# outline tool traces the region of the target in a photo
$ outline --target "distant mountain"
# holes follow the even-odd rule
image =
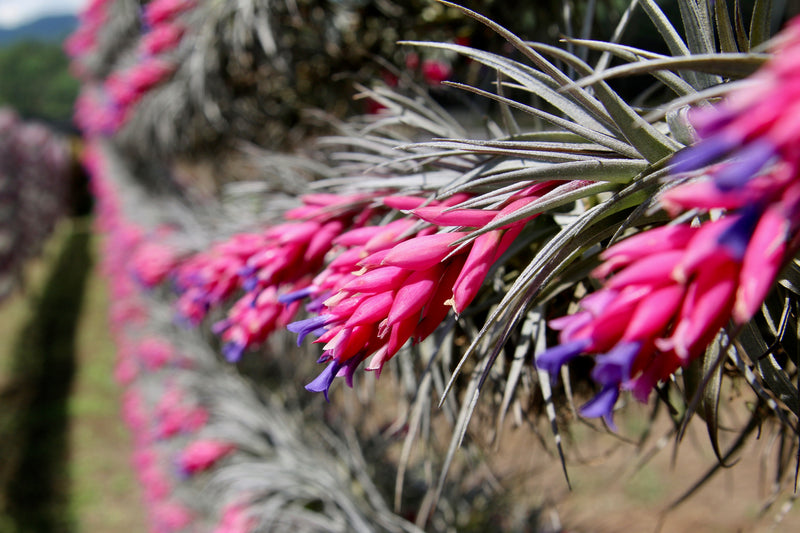
[[[29,23],[12,28],[4,28],[0,27],[0,47],[8,45],[23,40],[31,40],[53,42],[60,42],[77,27],[78,21],[76,17],[72,15],[61,15],[40,18]]]

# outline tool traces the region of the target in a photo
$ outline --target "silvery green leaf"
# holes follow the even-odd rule
[[[639,0],[639,4],[643,9],[657,29],[673,56],[686,56],[691,54],[690,50],[668,18],[654,0]]]
[[[628,143],[632,145],[643,157],[654,163],[670,155],[680,147],[675,142],[660,132],[652,125],[643,120],[635,110],[629,105],[612,89],[605,82],[601,81],[594,86],[598,98],[603,104]],[[594,71],[577,57],[557,48],[541,44],[530,44],[532,48],[538,49],[550,54],[573,67],[579,75],[590,76]]]
[[[632,47],[599,41],[574,40],[574,42],[588,48],[608,52],[628,62],[636,62],[645,59],[664,59],[668,57],[660,54],[656,54]],[[688,95],[696,93],[696,89],[689,84],[680,77],[669,71],[659,71],[650,72],[656,78],[678,95]]]
[[[751,20],[749,36],[750,49],[752,49],[763,43],[769,38],[771,33],[770,28],[773,11],[773,4],[772,0],[755,0]]]
[[[584,87],[609,79],[617,77],[650,73],[660,70],[673,70],[686,69],[722,75],[727,77],[738,78],[749,76],[763,65],[769,58],[769,54],[727,54],[719,53],[692,56],[645,60],[630,64],[621,65],[587,77],[577,81],[576,85]]]
[[[734,21],[739,50],[746,53],[750,51],[750,45],[749,38],[745,29],[742,10],[740,4],[740,0],[735,0],[734,9]]]
[[[773,394],[796,416],[800,416],[800,400],[797,396],[797,390],[791,382],[786,373],[778,364],[769,350],[769,346],[752,322],[744,326],[737,338],[749,357],[754,360],[759,377],[762,378],[769,391]],[[776,414],[783,408],[776,403],[772,396],[766,393],[759,387],[761,394],[766,394],[765,399]]]
[[[570,78],[558,68],[529,46],[521,39],[512,32],[491,20],[471,10],[453,3],[442,0],[437,0],[438,2],[458,10],[488,27],[505,39],[511,44],[539,69],[545,74],[551,78],[587,110],[592,112],[601,121],[606,122],[607,114],[602,105],[586,91],[572,87]]]
[[[737,53],[739,50],[731,23],[726,2],[714,2],[714,11],[718,37],[719,37],[720,49],[723,53]]]
[[[601,105],[593,100],[591,106],[587,106],[585,102],[574,102],[558,91],[539,79],[530,67],[496,54],[454,44],[434,42],[403,41],[402,44],[447,50],[461,54],[496,70],[509,78],[518,82],[530,92],[538,96],[573,120],[584,124],[588,127],[608,133],[607,124],[609,120]],[[555,87],[563,86],[556,82]],[[596,118],[605,119],[602,123]]]
[[[564,129],[587,140],[608,148],[628,157],[637,158],[640,154],[628,144],[611,136],[584,126],[578,123],[566,120],[536,108],[508,98],[504,97],[467,85],[455,83],[446,83],[446,85],[462,89],[502,103],[547,121],[556,126]]]

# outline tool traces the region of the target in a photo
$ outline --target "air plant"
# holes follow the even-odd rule
[[[361,95],[375,104],[371,115],[332,124],[339,133],[318,140],[309,169],[321,175],[297,209],[272,211],[271,223],[243,219],[224,236],[205,234],[196,254],[168,254],[138,278],[177,284],[177,307],[187,321],[222,336],[223,354],[230,360],[248,362],[247,350],[268,349],[281,325],[320,346],[318,362],[328,364],[318,377],[302,376],[307,389],[328,395],[338,375],[352,387],[362,363],[377,376],[386,365],[399,372],[408,429],[399,464],[395,507],[398,511],[413,440],[431,427],[431,406],[437,402],[453,427],[437,483],[429,484],[416,524],[423,528],[446,489],[446,476],[481,401],[494,409],[497,435],[513,403],[521,408],[519,384],[539,390],[566,473],[555,399],[563,394],[570,412],[589,418],[602,417],[610,428],[629,391],[643,403],[655,397],[683,415],[675,422],[676,443],[694,413],[702,415],[721,466],[739,446],[722,452],[717,438],[723,378],[745,379],[752,388],[757,402],[738,444],[767,418],[774,419],[790,447],[796,447],[800,415],[796,330],[800,274],[796,263],[797,189],[797,21],[770,40],[771,3],[756,2],[748,33],[738,9],[732,25],[725,3],[678,0],[684,32],[678,30],[654,0],[632,0],[609,42],[567,37],[565,48],[527,41],[483,15],[446,1],[439,4],[492,30],[513,48],[514,54],[485,51],[459,42],[405,41],[402,46],[463,59],[495,80],[493,86],[444,81],[449,90],[491,105],[500,112],[497,121],[462,124],[422,91],[412,90],[400,70],[388,86],[361,87]],[[265,527],[272,525],[267,510],[288,505],[275,495],[300,480],[316,488],[319,480],[305,470],[293,477],[276,461],[226,465],[219,485],[262,494],[253,501]],[[669,56],[619,44],[632,13],[640,6],[669,49]],[[615,89],[615,78],[643,74],[654,78],[653,95],[634,106]],[[116,140],[124,144],[151,137],[140,133],[154,124],[162,94],[154,93],[151,103]],[[187,27],[184,38],[215,32],[220,18],[244,25],[237,5],[215,5],[207,26]],[[345,502],[324,500],[337,520],[360,522]],[[182,62],[175,74],[201,80],[208,64]],[[579,410],[573,407],[572,385],[579,383],[595,397]],[[315,529],[319,520],[294,507],[296,523]],[[123,231],[118,234],[141,247],[142,232]],[[268,52],[270,25],[256,35]],[[593,370],[580,374],[577,359],[591,360]],[[216,111],[202,119],[229,126]],[[788,478],[786,464],[779,464],[780,489]],[[158,132],[174,149],[176,133]],[[267,483],[267,477],[287,483],[282,490]],[[587,8],[584,28],[590,28],[594,9]],[[499,393],[496,400],[484,392],[490,384]],[[205,317],[226,314],[212,326]],[[440,68],[429,79],[445,75]]]
[[[0,244],[0,301],[12,293],[23,281],[23,268],[28,260],[38,255],[60,219],[68,210],[68,193],[72,170],[69,145],[67,140],[43,124],[22,120],[12,109],[0,108]]]

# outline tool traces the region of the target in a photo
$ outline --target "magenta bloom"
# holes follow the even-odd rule
[[[219,304],[232,295],[241,285],[240,271],[244,268],[247,259],[257,253],[264,243],[263,236],[256,234],[238,234],[228,241],[215,245],[206,252],[198,254],[182,263],[175,271],[175,284],[181,295],[176,304],[179,314],[195,326],[203,319],[210,308]]]
[[[299,302],[292,303],[287,306],[279,300],[277,289],[273,285],[262,290],[248,292],[234,304],[230,310],[226,319],[215,324],[212,329],[216,334],[220,335],[224,343],[223,354],[229,362],[237,362],[241,357],[244,350],[258,346],[266,340],[274,331],[287,325],[294,316],[299,307]]]
[[[235,450],[235,446],[230,443],[211,439],[201,439],[191,443],[181,451],[177,459],[177,463],[180,473],[185,476],[190,476],[207,470],[213,466],[220,460]]]
[[[143,54],[150,55],[155,55],[172,50],[178,46],[185,31],[184,27],[178,24],[172,23],[164,23],[154,27],[143,36],[139,46]]]
[[[421,66],[422,74],[426,82],[432,85],[437,85],[444,81],[451,76],[452,72],[450,65],[440,60],[429,59],[423,61]]]
[[[156,525],[157,531],[172,532],[176,532],[184,530],[193,522],[194,518],[190,510],[181,504],[167,501],[158,503],[154,507],[152,513],[153,521]]]
[[[418,342],[432,333],[443,321],[451,309],[460,314],[474,299],[490,269],[518,235],[527,220],[522,220],[485,233],[460,248],[454,244],[470,235],[468,231],[435,231],[434,226],[408,234],[415,226],[414,220],[409,218],[395,221],[385,226],[365,227],[347,232],[334,240],[337,245],[348,246],[311,284],[301,295],[313,298],[307,309],[319,316],[289,324],[289,330],[298,333],[298,342],[311,333],[319,337],[315,342],[324,345],[319,361],[328,363],[327,368],[305,388],[311,391],[323,392],[327,399],[330,386],[337,376],[343,376],[350,386],[355,371],[362,361],[371,356],[366,368],[379,374],[383,366],[410,340]],[[424,198],[399,196],[384,198],[384,204],[397,209],[410,210],[412,214],[424,220],[445,226],[477,227],[485,225],[513,213],[538,199],[556,185],[550,183],[530,188],[515,196],[506,207],[498,211],[458,209],[457,204],[467,198],[461,196],[442,202],[427,202]]]
[[[537,356],[536,365],[554,374],[567,361],[584,353],[596,356],[592,377],[601,387],[600,393],[581,410],[585,416],[603,416],[611,424],[612,411],[621,389],[630,389],[639,400],[645,401],[652,387],[702,354],[721,328],[732,320],[735,325],[747,322],[757,311],[786,261],[795,255],[800,245],[794,237],[800,229],[800,126],[800,19],[795,19],[785,31],[775,57],[752,77],[758,84],[733,91],[717,109],[697,111],[691,118],[702,140],[674,156],[674,172],[696,172],[704,178],[671,189],[660,200],[671,214],[688,209],[725,211],[722,218],[693,227],[682,224],[651,229],[612,246],[600,256],[604,262],[595,272],[596,277],[607,278],[602,289],[584,298],[578,313],[552,321],[551,327],[560,330],[560,344]]]
[[[248,507],[242,503],[231,503],[226,505],[222,510],[222,515],[219,522],[212,533],[248,533],[252,531],[257,524],[257,518],[248,512]]]
[[[159,369],[176,359],[176,355],[174,349],[170,343],[163,339],[155,337],[151,337],[143,340],[138,347],[138,354],[141,361],[146,369],[151,372]]]
[[[539,355],[535,364],[551,373],[556,374],[561,365],[582,354],[595,354],[595,364],[591,377],[603,388],[598,396],[581,409],[584,416],[603,416],[613,427],[612,410],[621,389],[632,390],[637,398],[644,401],[655,384],[703,353],[707,345],[729,319],[735,304],[743,257],[739,246],[726,243],[749,236],[740,236],[742,216],[706,223],[699,227],[684,225],[667,226],[644,232],[611,247],[601,255],[605,262],[594,274],[602,277],[611,274],[602,289],[584,298],[578,313],[552,321],[550,326],[560,331],[560,344]]]
[[[680,173],[699,169],[709,164],[725,160],[724,164],[712,172],[715,185],[722,190],[736,189],[759,174],[762,169],[779,159],[790,166],[796,175],[800,162],[800,18],[794,18],[777,38],[780,44],[774,49],[775,56],[749,79],[757,85],[743,87],[730,92],[721,104],[713,108],[695,109],[690,118],[701,140],[696,144],[678,153],[674,159],[675,171]]]
[[[195,7],[197,0],[151,0],[144,8],[143,19],[145,24],[152,27],[171,20],[183,13]]]
[[[142,283],[146,288],[152,288],[162,283],[168,275],[178,264],[178,260],[177,255],[173,247],[157,242],[144,242],[135,251],[131,260],[131,267],[134,277]]]
[[[198,324],[209,310],[220,305],[237,293],[241,294],[224,319],[213,325],[213,332],[222,336],[224,357],[232,362],[238,361],[245,350],[260,346],[276,329],[286,326],[292,319],[301,304],[281,295],[294,294],[308,287],[312,275],[321,269],[325,258],[348,225],[356,231],[373,212],[367,205],[372,201],[373,195],[337,195],[315,194],[302,197],[304,205],[284,214],[288,221],[271,227],[258,234],[240,234],[184,262],[176,271],[176,284],[181,295],[177,303],[179,313],[192,324]]]

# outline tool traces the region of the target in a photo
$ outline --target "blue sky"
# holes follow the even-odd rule
[[[0,27],[13,27],[33,20],[42,16],[53,15],[57,15],[70,13],[75,14],[86,4],[88,0],[0,0]]]

